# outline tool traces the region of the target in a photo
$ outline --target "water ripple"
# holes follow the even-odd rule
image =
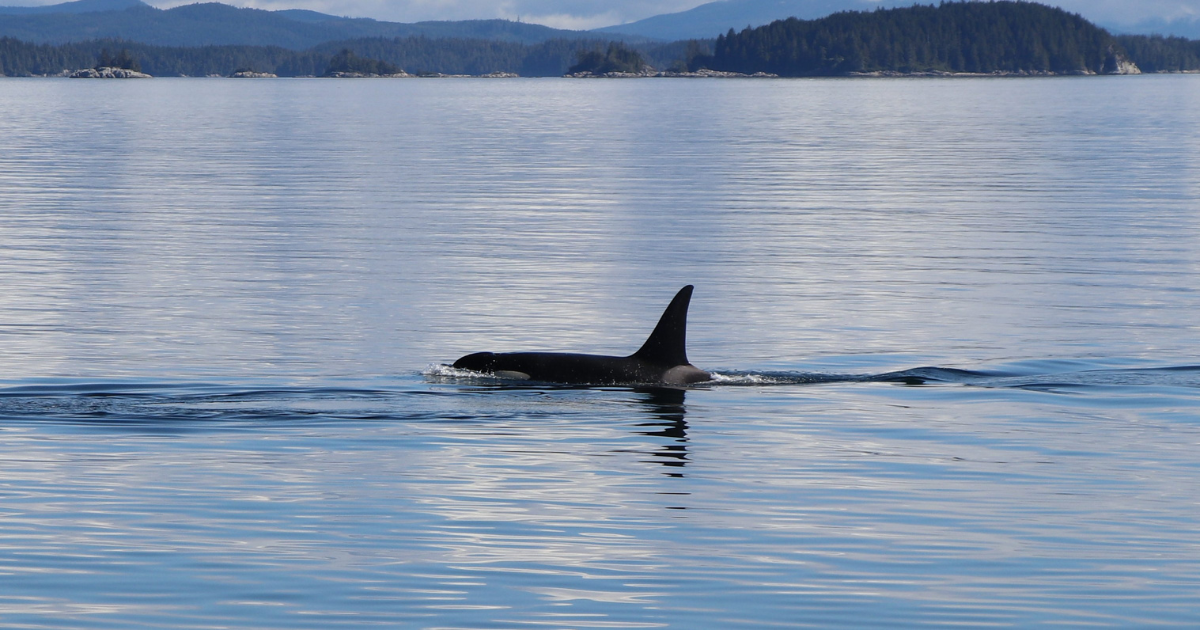
[[[1151,76],[953,81],[245,81],[166,79],[135,83],[0,79],[0,366],[0,624],[51,628],[658,627],[1196,626],[1200,573],[1198,310],[1200,306],[1200,76]],[[690,388],[570,387],[496,381],[441,366],[476,349],[630,353],[640,345],[672,293],[694,283],[688,355],[716,378]]]

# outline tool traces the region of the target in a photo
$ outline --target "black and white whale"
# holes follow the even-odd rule
[[[685,351],[687,313],[693,289],[691,284],[681,289],[666,308],[653,332],[638,351],[626,357],[551,352],[473,353],[458,359],[452,367],[507,378],[570,384],[657,384],[682,385],[711,380],[711,375],[689,363]]]

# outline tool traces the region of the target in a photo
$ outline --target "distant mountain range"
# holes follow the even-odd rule
[[[1200,39],[1200,15],[1192,19],[1180,19],[1169,21],[1161,19],[1144,21],[1133,24],[1100,24],[1114,33],[1127,34],[1155,34],[1179,36],[1194,39]]]
[[[75,2],[39,7],[0,7],[0,37],[10,37],[29,42],[55,44],[83,40],[117,39],[164,46],[242,45],[278,46],[295,50],[306,49],[324,42],[375,37],[388,38],[423,36],[434,38],[482,39],[527,44],[539,43],[554,39],[595,39],[637,41],[639,36],[611,35],[556,29],[541,25],[501,20],[435,21],[406,24],[362,18],[345,18],[304,10],[269,11],[235,7],[218,3],[193,4],[161,11],[138,0],[79,0]]]
[[[808,20],[817,19],[842,11],[857,11],[872,10],[877,7],[910,6],[914,0],[719,0],[682,12],[658,15],[631,23],[597,29],[593,32],[609,34],[627,34],[662,40],[709,39],[725,33],[731,28],[740,31],[747,27],[755,27],[790,17]]]
[[[556,39],[597,39],[629,41],[711,39],[729,30],[761,25],[787,17],[815,19],[843,10],[867,10],[879,6],[908,5],[914,0],[725,0],[706,4],[685,12],[655,16],[638,22],[587,31],[560,30],[540,25],[502,20],[439,21],[405,24],[362,18],[346,18],[305,10],[270,11],[236,7],[213,2],[160,10],[139,0],[78,0],[73,2],[37,7],[0,7],[0,35],[35,43],[57,43],[101,39],[118,39],[167,46],[236,45],[272,45],[297,50],[330,41],[372,37],[396,38],[422,35],[433,38],[468,38],[531,44]]]
[[[104,11],[116,11],[139,6],[147,6],[140,0],[76,0],[78,1],[59,4],[40,6],[24,6],[0,7],[0,14],[21,15],[49,14],[58,13],[88,13]]]
[[[586,31],[574,31],[506,20],[438,21],[403,23],[341,17],[305,10],[270,11],[236,7],[213,2],[159,10],[139,0],[79,0],[62,4],[34,7],[0,7],[0,37],[11,37],[27,42],[53,44],[104,39],[117,39],[161,46],[252,45],[302,50],[327,42],[367,38],[400,38],[418,36],[442,39],[478,39],[534,45],[552,40],[618,40],[634,43],[714,38],[732,29],[739,31],[789,17],[814,20],[839,12],[910,6],[917,0],[720,0],[677,13],[659,15],[636,22]],[[1200,21],[1180,21],[1125,25],[1099,24],[1115,33],[1162,33],[1200,39]]]
[[[907,7],[916,4],[937,4],[937,0],[721,0],[704,4],[687,11],[658,15],[631,23],[596,29],[592,32],[608,34],[627,34],[662,40],[701,39],[713,38],[726,32],[731,28],[739,32],[748,26],[755,27],[790,17],[806,20],[818,19],[841,11],[865,11],[877,8]],[[1170,22],[1162,20],[1132,24],[1096,23],[1114,33],[1152,33],[1200,38],[1200,18],[1188,20],[1182,19]],[[1050,0],[1044,3],[1053,6],[1055,1]]]

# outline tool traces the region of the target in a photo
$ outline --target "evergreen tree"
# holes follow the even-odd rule
[[[350,73],[380,75],[390,75],[399,73],[400,69],[394,65],[380,60],[360,57],[348,48],[343,48],[330,61],[324,74],[328,76],[338,73]]]
[[[610,42],[605,53],[598,50],[582,50],[577,55],[577,63],[569,68],[567,72],[571,74],[586,72],[601,74],[612,72],[627,73],[639,73],[646,67],[646,63],[638,52],[620,43]]]
[[[129,50],[124,48],[117,54],[110,54],[107,48],[102,48],[94,69],[106,68],[118,68],[131,70],[137,72],[141,72],[141,64],[130,54]]]

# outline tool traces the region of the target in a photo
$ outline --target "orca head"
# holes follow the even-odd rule
[[[495,372],[496,362],[496,357],[495,353],[489,352],[478,352],[464,356],[456,361],[452,366],[454,369],[461,369],[484,373],[491,373]]]

